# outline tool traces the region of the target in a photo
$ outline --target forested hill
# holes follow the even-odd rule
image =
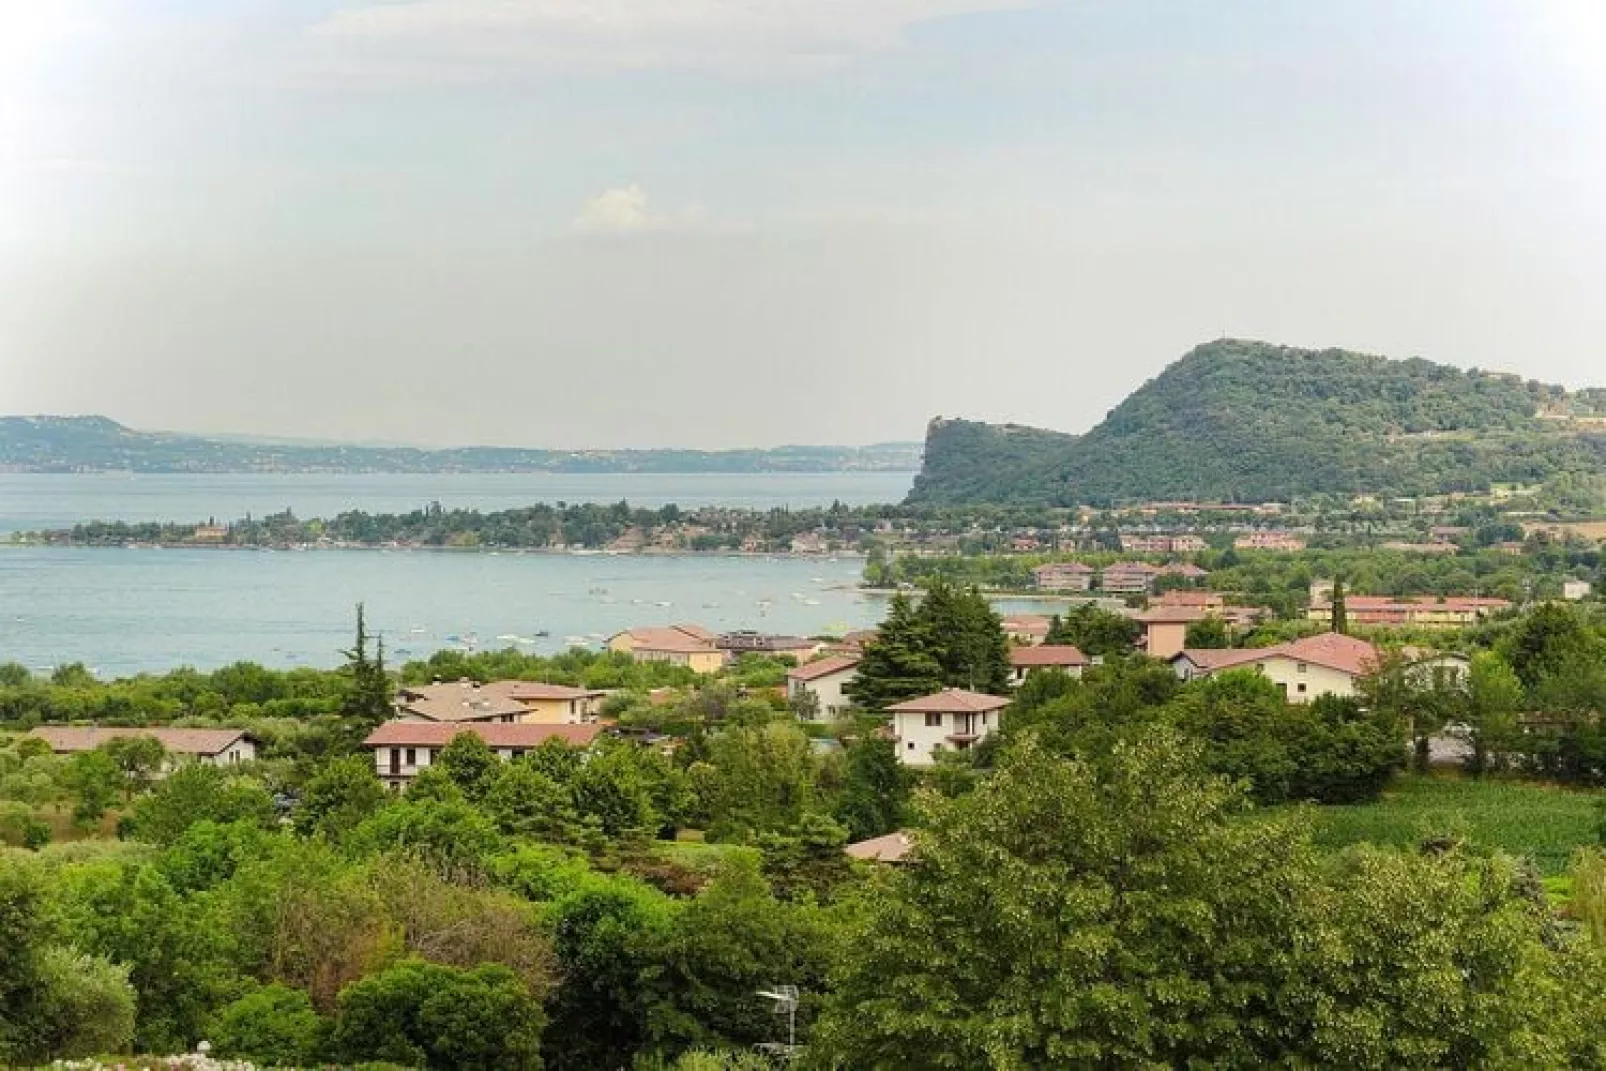
[[[243,472],[384,472],[433,473],[456,472],[784,472],[909,471],[917,466],[919,447],[908,442],[861,447],[803,446],[718,451],[676,450],[597,450],[575,451],[481,447],[434,449],[327,444],[257,442],[135,431],[103,416],[0,416],[0,471],[45,472],[103,471],[236,473]]]
[[[1418,359],[1400,361],[1338,350],[1310,351],[1250,341],[1222,340],[1199,346],[1128,397],[1095,428],[1079,437],[1029,429],[936,420],[928,431],[924,466],[911,494],[910,503],[1024,502],[1098,505],[1134,500],[1280,501],[1312,493],[1374,493],[1410,495],[1482,490],[1496,483],[1535,483],[1566,476],[1596,478],[1606,472],[1606,390],[1569,391],[1502,373],[1467,371]]]

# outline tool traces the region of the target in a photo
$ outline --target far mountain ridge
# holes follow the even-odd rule
[[[923,466],[909,498],[910,504],[1033,503],[1106,505],[1125,501],[1179,499],[1231,501],[1283,500],[1313,493],[1414,495],[1485,490],[1495,483],[1539,483],[1565,477],[1594,479],[1606,473],[1606,389],[1571,391],[1508,373],[1456,368],[1416,358],[1399,360],[1335,349],[1307,350],[1255,341],[1224,339],[1200,345],[1129,395],[1095,427],[1080,437],[1034,428],[938,419],[929,426]]]
[[[476,446],[441,448],[274,441],[265,437],[211,437],[179,433],[135,431],[103,415],[64,416],[0,416],[0,471],[41,472],[128,471],[146,473],[244,473],[253,472],[388,473],[597,472],[686,473],[910,471],[918,467],[920,446],[913,443],[888,443],[857,447],[793,445],[729,450],[653,449],[548,449]]]

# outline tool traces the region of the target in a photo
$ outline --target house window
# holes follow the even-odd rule
[[[938,713],[927,713],[925,716],[925,726],[929,728],[937,727],[941,727],[942,723],[942,714]]]
[[[415,748],[406,748],[406,754],[405,761],[407,765],[412,766],[417,764]]]
[[[1307,685],[1303,682],[1297,683],[1297,693],[1304,694],[1307,692]]]
[[[1305,663],[1298,663],[1296,668],[1298,673],[1303,674],[1307,672],[1309,666]]]
[[[907,750],[914,750],[916,746],[914,742],[912,741],[907,743]]]

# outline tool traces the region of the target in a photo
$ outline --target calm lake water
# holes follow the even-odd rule
[[[200,549],[88,549],[0,548],[0,661],[14,660],[36,669],[81,660],[104,678],[190,665],[205,669],[247,658],[274,667],[336,665],[351,636],[354,605],[361,600],[396,658],[421,657],[474,636],[482,649],[519,644],[527,651],[554,652],[573,642],[592,644],[623,628],[691,620],[719,630],[744,627],[801,635],[860,627],[880,621],[885,602],[858,590],[860,560],[371,550],[271,551]],[[431,500],[490,508],[547,499],[759,505],[886,501],[902,497],[909,479],[881,474],[832,475],[560,477],[198,477],[0,476],[0,530],[64,525],[86,518],[201,518],[291,508],[309,517],[355,506],[370,509],[410,508]],[[1000,603],[1000,609],[1042,609],[1040,604]]]
[[[211,517],[223,522],[291,509],[300,517],[326,517],[350,509],[374,512],[406,512],[439,500],[447,508],[507,509],[543,502],[628,502],[645,507],[720,505],[760,508],[829,505],[834,499],[852,505],[901,501],[911,488],[913,473],[869,473],[795,474],[517,474],[244,475],[0,474],[0,532],[67,527],[88,520],[201,522]]]

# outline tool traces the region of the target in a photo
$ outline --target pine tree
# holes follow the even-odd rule
[[[881,711],[891,704],[933,693],[943,686],[943,667],[932,654],[932,644],[924,619],[907,596],[901,593],[890,599],[888,615],[878,630],[876,638],[866,646],[854,679],[844,689],[859,707],[869,711]]]
[[[1345,592],[1342,578],[1337,578],[1334,582],[1331,598],[1331,631],[1342,634],[1347,633],[1347,609],[1345,599]]]

